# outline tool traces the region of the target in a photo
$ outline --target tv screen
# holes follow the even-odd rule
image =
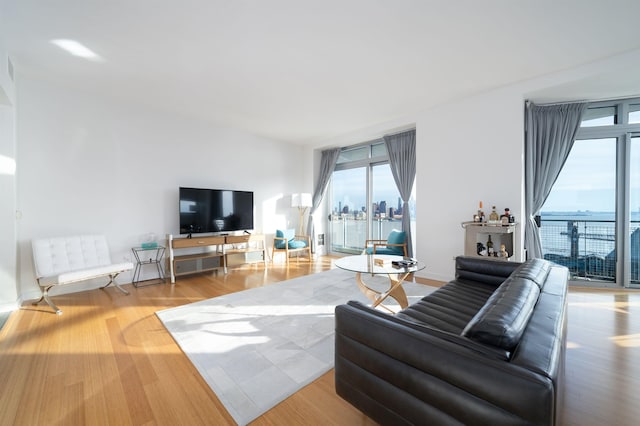
[[[205,233],[220,233],[253,229],[253,192],[247,191],[224,190],[193,188],[179,187],[179,196],[180,234]]]

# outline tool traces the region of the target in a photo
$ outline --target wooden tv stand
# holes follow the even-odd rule
[[[225,256],[224,269],[225,273],[227,273],[228,267],[234,262],[229,262],[229,256],[237,255],[241,255],[245,256],[244,263],[248,263],[246,256],[253,253],[261,253],[261,259],[264,263],[265,269],[267,265],[267,256],[264,235],[256,234],[243,234],[245,235],[225,236],[225,244],[223,247],[223,252]]]
[[[242,235],[212,236],[195,236],[191,238],[181,237],[175,238],[172,234],[167,234],[167,246],[169,253],[168,259],[171,283],[175,283],[176,276],[222,269],[226,274],[227,270],[227,259],[229,255],[244,254],[255,252],[261,252],[266,266],[266,255],[265,240],[263,235],[252,235],[248,234]],[[175,251],[186,253],[177,255]],[[225,247],[231,244],[231,248]]]

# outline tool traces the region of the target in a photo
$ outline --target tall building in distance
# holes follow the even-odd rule
[[[387,207],[386,201],[380,201],[378,205],[378,215],[381,216],[382,214],[386,215]]]

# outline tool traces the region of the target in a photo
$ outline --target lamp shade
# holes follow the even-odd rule
[[[294,207],[311,207],[312,205],[312,197],[310,193],[295,193],[297,194],[292,194],[291,201],[291,206]]]

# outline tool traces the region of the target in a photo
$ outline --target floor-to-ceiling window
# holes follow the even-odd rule
[[[640,169],[640,101],[636,100],[622,100],[592,104],[585,114],[571,152],[541,212],[541,239],[544,257],[569,267],[573,279],[600,285],[640,286]]]
[[[356,254],[362,252],[366,239],[386,239],[391,230],[402,228],[401,220],[403,215],[401,198],[392,175],[384,142],[380,140],[343,149],[338,159],[329,190],[330,198],[330,246],[332,252]],[[413,194],[410,203],[412,209],[415,205],[415,197]]]

